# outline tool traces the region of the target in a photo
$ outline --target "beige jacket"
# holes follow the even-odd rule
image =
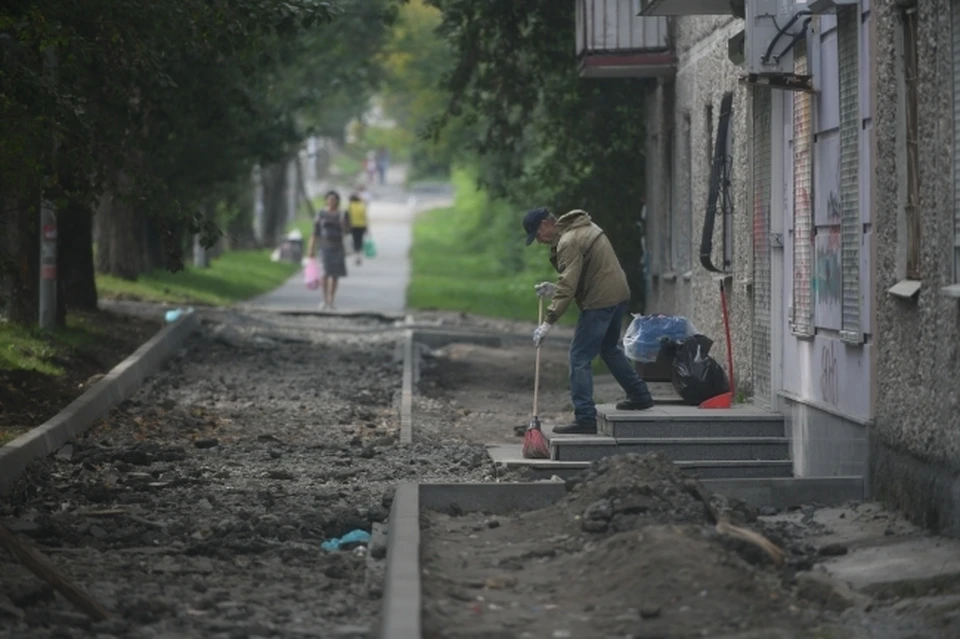
[[[550,259],[559,274],[557,285],[558,289],[546,313],[546,321],[553,325],[563,314],[573,299],[582,311],[598,309],[616,305],[631,298],[626,276],[610,242],[600,227],[593,223],[588,213],[581,210],[572,210],[559,218]]]

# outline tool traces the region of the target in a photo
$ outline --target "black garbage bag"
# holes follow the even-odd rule
[[[696,334],[678,342],[666,343],[661,347],[673,356],[672,379],[673,386],[684,402],[689,405],[698,405],[707,400],[730,390],[728,377],[719,363],[708,354],[714,342],[703,334]]]

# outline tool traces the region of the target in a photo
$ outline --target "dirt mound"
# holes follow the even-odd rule
[[[767,555],[755,546],[715,527],[717,520],[758,531],[755,514],[742,503],[714,495],[661,455],[626,455],[600,460],[568,483],[568,493],[559,501],[543,509],[496,518],[475,513],[459,517],[433,513],[424,518],[425,637],[475,637],[496,631],[496,637],[580,637],[623,636],[646,637],[736,637],[761,636],[767,639],[806,637],[821,626],[821,613],[796,600],[784,571],[772,569]]]
[[[583,530],[589,532],[622,531],[653,523],[670,524],[702,524],[711,518],[707,506],[700,496],[704,497],[719,511],[728,515],[733,522],[740,524],[756,520],[756,514],[742,502],[723,498],[712,494],[695,480],[684,474],[663,454],[640,455],[630,454],[602,459],[593,464],[584,472],[567,482],[568,496],[553,507],[558,509],[580,511]]]

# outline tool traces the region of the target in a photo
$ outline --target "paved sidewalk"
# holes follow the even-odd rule
[[[369,209],[370,231],[377,248],[377,257],[370,259],[364,258],[362,266],[355,265],[355,255],[347,255],[347,277],[341,278],[335,302],[336,311],[349,312],[402,313],[406,306],[406,290],[410,277],[409,254],[412,241],[412,223],[417,213],[428,208],[446,205],[449,201],[440,196],[431,196],[427,199],[409,194],[401,187],[405,178],[404,166],[391,167],[387,186],[374,186],[371,190],[374,197]],[[302,270],[276,290],[250,301],[243,306],[274,310],[319,310],[322,294],[321,290],[311,291],[304,286]],[[346,200],[347,190],[341,193]]]

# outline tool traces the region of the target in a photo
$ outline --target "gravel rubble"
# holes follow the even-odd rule
[[[93,624],[3,552],[0,557],[0,637],[27,639],[45,637],[368,637],[377,624],[381,593],[382,549],[350,548],[328,552],[320,544],[356,529],[378,533],[388,514],[395,484],[406,481],[490,481],[494,472],[480,445],[448,444],[427,437],[408,447],[397,445],[402,364],[397,356],[399,333],[343,334],[344,319],[233,313],[216,322],[207,321],[174,360],[91,430],[50,457],[34,463],[0,507],[0,519],[33,541],[64,573],[114,613],[110,620]]]

